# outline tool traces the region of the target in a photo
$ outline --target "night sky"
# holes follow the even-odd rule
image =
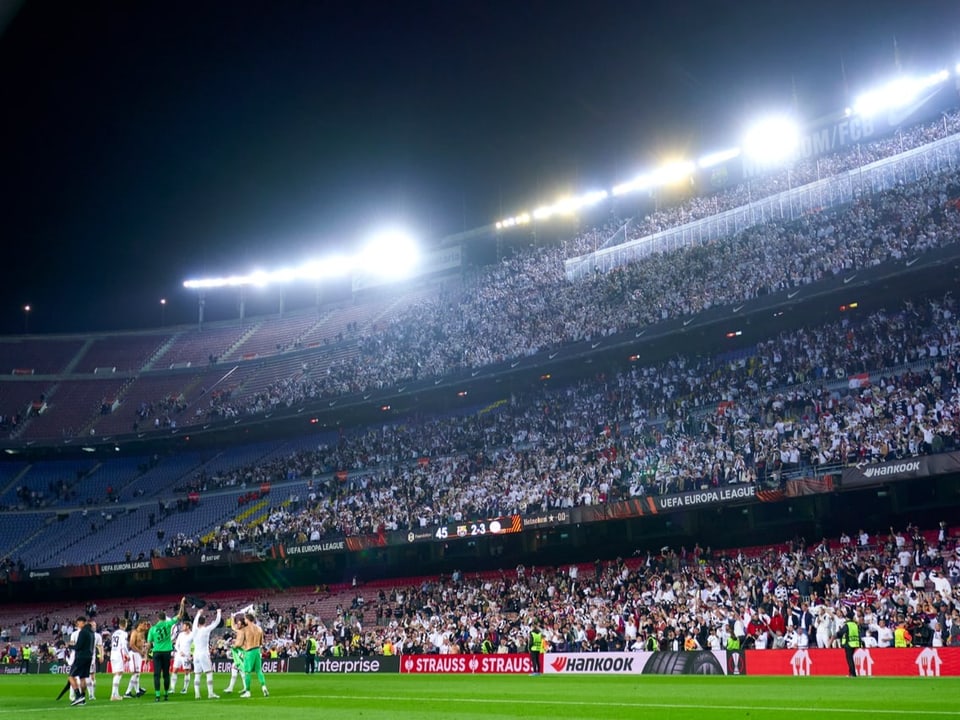
[[[527,209],[566,190],[607,188],[663,157],[696,154],[737,143],[743,126],[758,112],[791,108],[795,88],[802,115],[809,119],[845,106],[841,58],[853,94],[894,73],[894,37],[904,71],[930,72],[960,63],[960,2],[861,0],[726,2],[597,0],[320,2],[8,2],[0,0],[0,149],[3,256],[0,289],[0,334],[24,332],[24,304],[31,303],[30,332],[141,328],[161,323],[159,298],[167,297],[166,323],[195,319],[195,296],[180,287],[185,277],[243,272],[321,254],[325,248],[351,248],[376,226],[403,222],[429,241]]]

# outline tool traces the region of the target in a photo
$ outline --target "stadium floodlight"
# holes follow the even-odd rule
[[[419,251],[416,244],[409,235],[399,230],[389,230],[375,234],[364,248],[354,255],[334,254],[324,259],[311,260],[298,266],[280,268],[272,271],[257,270],[245,275],[234,275],[225,277],[184,280],[183,286],[188,289],[199,290],[215,289],[228,287],[235,288],[252,286],[261,288],[277,284],[287,284],[299,281],[319,281],[344,277],[357,270],[374,273],[384,276],[405,277],[415,266],[419,260]]]
[[[374,233],[357,257],[357,269],[386,277],[402,279],[408,276],[419,262],[419,249],[417,244],[409,233],[401,229],[391,228]]]
[[[767,164],[785,161],[795,153],[799,142],[800,133],[797,123],[791,118],[785,115],[772,115],[758,121],[750,127],[744,137],[743,152],[752,159]]]
[[[667,164],[654,173],[654,180],[657,185],[665,185],[681,181],[689,177],[695,171],[695,166],[693,162],[687,161],[680,161]]]
[[[905,76],[897,78],[882,86],[859,96],[852,106],[854,113],[869,117],[876,115],[880,112],[902,108],[914,102],[923,92],[944,82],[949,78],[949,73],[946,69],[923,77],[915,77]]]
[[[620,196],[639,191],[649,188],[652,184],[652,179],[647,173],[636,177],[632,180],[621,183],[613,187],[612,192],[613,196]]]
[[[609,193],[605,190],[597,190],[595,191],[591,191],[584,194],[580,197],[581,207],[589,207],[597,204],[605,200],[609,197]]]
[[[305,263],[300,270],[298,277],[303,280],[318,281],[346,276],[353,270],[353,260],[345,255],[340,254],[331,256],[323,260],[316,260]]]
[[[699,168],[704,169],[710,168],[724,163],[740,156],[742,150],[738,147],[715,152],[704,155],[698,160],[697,164]]]
[[[554,209],[552,205],[548,206],[542,206],[534,210],[532,214],[534,219],[539,220],[547,220],[553,215]]]

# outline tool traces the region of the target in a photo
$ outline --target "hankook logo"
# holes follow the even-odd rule
[[[896,463],[898,464],[869,467],[863,471],[863,475],[868,478],[881,477],[902,473],[919,471],[920,467],[920,460],[915,461]]]

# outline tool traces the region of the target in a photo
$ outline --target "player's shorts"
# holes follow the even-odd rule
[[[177,654],[173,657],[173,671],[175,672],[179,670],[191,670],[192,666],[191,657]]]
[[[128,661],[127,666],[130,673],[140,673],[142,670],[143,662],[143,658],[141,654],[132,650],[128,657]]]
[[[245,651],[244,664],[243,669],[245,673],[262,672],[262,658],[260,648],[254,648]]]
[[[97,661],[96,656],[91,657],[90,672],[90,676],[94,676],[97,671]]]
[[[95,663],[95,659],[82,656],[75,659],[70,669],[70,676],[72,677],[84,679],[89,677],[91,664]]]
[[[213,671],[213,666],[211,658],[209,654],[205,655],[193,655],[193,668],[196,673],[207,673]]]
[[[117,654],[111,653],[109,663],[108,671],[114,674],[121,674],[127,671],[127,664],[121,654]]]

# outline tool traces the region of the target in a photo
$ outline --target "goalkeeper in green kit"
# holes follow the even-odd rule
[[[264,635],[263,631],[256,622],[252,612],[248,612],[245,616],[234,622],[236,633],[233,650],[234,664],[236,668],[238,653],[242,659],[242,667],[243,691],[239,697],[250,698],[250,677],[255,671],[264,697],[270,697],[263,672],[261,651]],[[224,692],[231,692],[235,679],[232,675],[229,689]]]
[[[232,693],[238,677],[242,677],[244,672],[244,653],[241,647],[235,641],[235,645],[231,649],[231,658],[232,662],[231,673],[231,677],[228,685],[223,692],[227,694]],[[245,626],[245,621],[243,615],[236,615],[232,621],[232,626],[237,638],[239,638]],[[245,682],[241,679],[241,686],[245,688]]]
[[[150,629],[147,636],[148,653],[152,653],[155,697],[155,702],[160,702],[161,696],[161,679],[162,677],[163,699],[167,701],[170,685],[170,665],[173,648],[172,629],[184,618],[186,598],[181,599],[178,614],[173,618],[168,619],[164,611],[158,612],[158,620]]]

